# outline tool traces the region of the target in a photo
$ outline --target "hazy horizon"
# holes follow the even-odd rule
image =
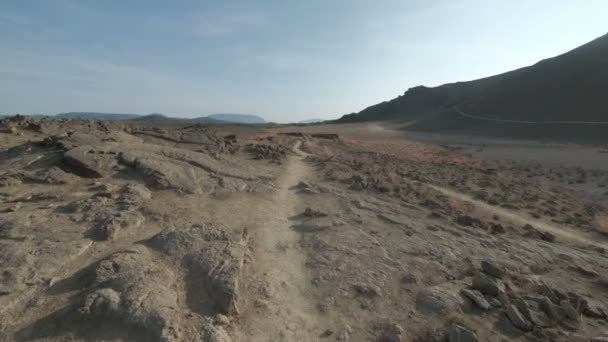
[[[608,12],[608,1],[588,1],[583,5],[568,1],[516,1],[497,4],[479,0],[425,2],[421,1],[313,1],[304,3],[287,1],[239,2],[186,1],[175,4],[158,1],[91,1],[59,0],[4,3],[0,5],[0,91],[1,113],[37,113],[92,112],[148,114],[153,113],[191,117],[220,113],[253,113],[275,122],[292,122],[314,118],[331,119],[392,98],[417,85],[435,86],[446,83],[481,78],[523,67],[568,51],[606,33],[604,13]]]

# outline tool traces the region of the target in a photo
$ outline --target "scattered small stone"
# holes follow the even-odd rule
[[[461,325],[456,324],[452,324],[449,329],[448,338],[448,342],[478,342],[479,340],[474,332],[467,328]]]
[[[496,223],[490,223],[490,233],[495,235],[500,234],[504,234],[506,231],[504,227],[500,224]]]
[[[333,330],[329,329],[326,330],[318,336],[321,338],[327,338],[334,334]]]
[[[248,151],[254,156],[254,158],[259,160],[264,159],[270,159],[276,162],[279,162],[287,158],[287,154],[288,150],[286,147],[273,143],[263,143],[259,144],[250,144],[246,146]]]
[[[496,278],[501,279],[504,277],[507,272],[506,268],[504,266],[500,265],[495,262],[491,260],[483,260],[481,263],[481,267],[483,271],[483,272]]]
[[[428,218],[433,219],[438,219],[442,218],[442,215],[439,213],[434,211],[432,212],[428,215]]]
[[[504,285],[501,281],[486,274],[482,272],[476,272],[473,277],[472,288],[478,290],[483,294],[494,296],[498,296],[502,292],[504,292]]]
[[[440,296],[432,291],[428,290],[423,290],[418,293],[416,297],[416,308],[417,310],[426,314],[441,314],[446,312],[448,308],[448,305],[444,299]]]
[[[311,186],[308,182],[304,181],[301,181],[295,186],[300,189],[304,189],[311,188]]]
[[[541,240],[549,242],[554,242],[556,238],[554,234],[547,232],[541,232]]]
[[[355,283],[357,284],[353,284],[353,289],[360,295],[367,297],[374,297],[381,296],[381,290],[377,285],[364,283]]]
[[[455,222],[460,225],[465,226],[472,226],[474,221],[474,220],[471,216],[465,215],[461,215],[456,218]]]
[[[406,225],[406,223],[402,220],[397,217],[391,215],[379,214],[378,213],[377,217],[382,220],[389,223],[394,224],[402,225]]]
[[[413,284],[417,283],[418,279],[417,279],[416,275],[410,273],[402,276],[400,280],[402,284]]]
[[[462,289],[461,291],[463,295],[469,299],[478,307],[483,310],[488,310],[491,306],[491,305],[483,296],[479,291],[474,290]]]
[[[532,326],[530,323],[519,310],[514,304],[508,306],[507,312],[506,312],[509,319],[512,323],[514,326],[523,331],[530,331],[532,330]]]
[[[350,336],[352,332],[352,328],[348,325],[345,325],[336,335],[336,341],[346,341],[350,340]]]
[[[539,307],[548,317],[557,322],[560,322],[564,320],[566,316],[565,313],[561,307],[555,304],[550,300],[546,297],[542,297],[539,302]]]
[[[323,217],[327,216],[327,214],[319,210],[313,209],[309,207],[307,207],[304,212],[303,215],[307,217]]]
[[[531,225],[530,224],[526,224],[523,228],[525,231],[524,236],[530,238],[534,238],[549,242],[554,242],[556,238],[555,235],[549,232],[542,231],[538,230]]]
[[[225,135],[223,139],[225,143],[230,144],[235,144],[238,142],[236,134],[228,134],[230,135]]]
[[[302,223],[297,224],[291,227],[300,232],[307,233],[314,233],[323,231],[331,228],[335,226],[343,225],[345,223],[340,220],[333,220],[326,218],[314,218]]]
[[[491,297],[486,300],[490,303],[490,304],[493,308],[494,307],[498,308],[503,306],[503,304],[499,299],[492,297]]]
[[[390,323],[382,327],[381,331],[377,339],[377,342],[398,342],[402,341],[403,336],[403,328],[399,325],[394,323]]]
[[[562,300],[560,304],[560,305],[564,312],[567,318],[572,321],[577,322],[580,320],[579,314],[576,309],[570,302],[566,300]]]
[[[254,306],[258,308],[263,308],[268,307],[268,302],[266,300],[260,299],[256,299],[254,302]]]

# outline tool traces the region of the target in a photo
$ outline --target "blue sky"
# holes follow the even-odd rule
[[[56,0],[0,1],[0,113],[53,113],[73,111],[91,111],[129,113],[163,113],[188,117],[224,112],[261,114],[267,119],[281,122],[317,118],[333,118],[397,96],[410,87],[422,84],[429,86],[487,76],[531,64],[541,59],[562,53],[608,32],[608,0],[534,0],[369,1],[355,0],[264,1]]]

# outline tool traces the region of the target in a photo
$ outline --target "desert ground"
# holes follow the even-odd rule
[[[608,341],[608,150],[607,146],[497,140],[407,133],[392,124],[368,123],[279,127],[247,126],[156,126],[143,123],[36,119],[20,116],[0,120],[0,341],[328,341]]]

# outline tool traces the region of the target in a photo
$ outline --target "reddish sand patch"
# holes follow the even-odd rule
[[[347,142],[357,146],[365,150],[375,152],[388,154],[399,158],[403,160],[414,161],[430,162],[439,164],[456,165],[468,167],[476,169],[487,169],[487,165],[483,161],[477,160],[468,155],[439,146],[422,143],[399,138],[400,139],[374,140],[366,140],[348,139]]]

